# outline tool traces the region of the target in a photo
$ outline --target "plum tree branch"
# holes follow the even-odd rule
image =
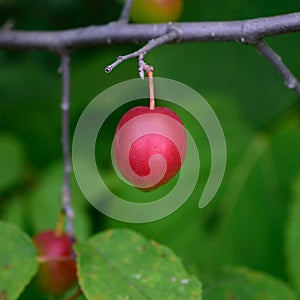
[[[70,175],[72,170],[70,154],[70,134],[69,123],[70,115],[69,117],[70,107],[70,54],[67,52],[63,52],[61,55],[61,63],[59,71],[62,75],[62,99],[61,103],[62,121],[62,133],[61,138],[63,155],[64,169],[63,181],[62,190],[62,210],[66,218],[66,230],[71,238],[74,238],[74,225],[73,227],[74,211],[72,205],[71,196],[70,179]]]
[[[176,40],[181,43],[188,42],[223,42],[227,41],[238,42],[255,46],[260,53],[272,64],[284,79],[288,87],[294,90],[299,96],[299,83],[296,78],[285,65],[280,58],[263,40],[267,37],[296,32],[300,32],[300,12],[276,16],[236,21],[191,22],[168,24],[128,24],[128,20],[132,3],[132,0],[127,0],[124,5],[119,20],[105,25],[57,31],[20,31],[9,29],[0,29],[0,49],[25,50],[46,50],[61,53],[67,50],[72,50],[76,48],[106,44],[117,43],[147,43],[144,47],[132,53],[120,57],[112,64],[106,68],[106,72],[110,72],[113,68],[125,60],[134,57],[139,57],[139,66],[140,76],[143,77],[144,67],[148,65],[144,63],[144,58],[146,53],[158,46]]]
[[[143,63],[143,67],[139,67],[140,71],[140,75],[143,79],[144,75],[144,64],[143,60],[146,53],[159,46],[175,40],[176,39],[178,39],[180,35],[176,29],[175,27],[165,34],[157,38],[150,40],[145,46],[134,52],[124,56],[119,56],[115,62],[105,68],[105,72],[108,73],[112,71],[115,67],[124,61],[129,59],[131,58],[138,57],[139,59],[139,65],[141,66]]]
[[[133,2],[133,0],[126,0],[123,6],[118,22],[128,23],[129,21],[131,9]]]
[[[274,67],[283,78],[285,83],[289,89],[295,90],[296,94],[300,97],[300,83],[292,73],[283,62],[280,56],[264,41],[260,41],[260,42],[255,45],[255,46],[259,53],[265,57]]]
[[[169,32],[170,28],[170,24],[126,24],[118,22],[113,22],[106,25],[96,26],[92,26],[81,28],[57,31],[28,31],[6,30],[0,30],[0,49],[41,50],[59,51],[63,49],[72,49],[96,45],[116,43],[140,43],[145,42],[163,35]],[[230,41],[250,44],[254,44],[266,37],[295,32],[300,32],[300,13],[293,13],[278,16],[236,21],[196,22],[175,23],[176,27],[181,30],[180,43],[189,42]]]

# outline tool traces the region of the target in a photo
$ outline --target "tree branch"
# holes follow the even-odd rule
[[[0,49],[41,50],[49,50],[61,53],[68,50],[80,47],[95,45],[117,43],[133,43],[146,42],[147,44],[140,49],[130,54],[124,56],[120,56],[114,63],[106,67],[106,72],[110,72],[113,68],[125,60],[134,57],[138,57],[140,75],[143,79],[144,73],[144,69],[147,65],[144,61],[144,57],[147,52],[160,45],[174,41],[176,38],[178,42],[189,42],[228,41],[239,42],[254,45],[257,49],[276,69],[284,79],[288,87],[295,90],[298,96],[300,96],[299,83],[295,77],[285,65],[277,54],[266,44],[262,40],[266,37],[295,32],[300,32],[300,13],[295,13],[269,17],[238,21],[210,22],[177,23],[173,24],[127,24],[132,3],[132,0],[127,0],[124,5],[119,21],[110,23],[102,26],[93,26],[82,28],[58,31],[43,32],[37,31],[28,32],[24,31],[6,30],[0,30]]]
[[[295,90],[296,94],[300,97],[300,83],[292,73],[286,66],[283,62],[280,56],[267,44],[263,41],[262,41],[255,45],[255,46],[259,53],[265,57],[274,67],[283,78],[285,83],[289,89]]]
[[[125,0],[125,2],[122,9],[118,22],[127,23],[129,22],[130,14],[133,1],[134,0]]]
[[[70,100],[70,57],[69,53],[61,53],[61,64],[59,70],[62,74],[62,100],[61,104],[62,118],[62,144],[64,167],[64,171],[62,193],[62,210],[66,217],[66,230],[71,238],[74,239],[74,228],[73,224],[74,214],[71,198],[70,177],[71,171],[72,171],[70,155],[70,141],[69,122]]]
[[[117,43],[130,43],[145,42],[168,33],[170,28],[169,24],[121,24],[117,21],[109,24],[101,26],[91,26],[82,28],[58,31],[30,31],[32,32],[9,30],[0,30],[0,49],[27,49],[59,51],[63,49],[72,49],[86,46]],[[209,22],[175,23],[176,27],[180,29],[181,33],[180,42],[215,41],[230,41],[254,44],[266,37],[300,31],[300,12],[278,16],[239,21]]]
[[[150,40],[145,46],[134,52],[124,56],[119,56],[115,62],[105,68],[105,72],[108,73],[112,71],[115,67],[124,61],[130,59],[130,58],[139,57],[139,63],[140,67],[139,69],[141,78],[144,78],[144,66],[140,66],[144,64],[144,58],[147,53],[148,52],[155,48],[159,46],[175,40],[179,38],[180,34],[176,29],[175,26],[171,31],[155,39]]]

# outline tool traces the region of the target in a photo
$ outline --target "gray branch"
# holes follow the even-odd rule
[[[133,0],[126,0],[123,6],[118,22],[128,23],[129,21],[131,9],[133,2]]]
[[[105,44],[118,43],[143,43],[168,33],[170,28],[170,24],[126,24],[118,22],[114,22],[105,25],[58,31],[28,31],[0,30],[0,49],[27,49],[60,51],[63,49],[72,49],[80,47]],[[175,23],[176,27],[181,30],[180,42],[186,42],[231,41],[252,44],[254,44],[266,37],[300,31],[300,12],[278,16],[239,21],[209,22]]]
[[[105,72],[108,73],[112,71],[115,67],[124,61],[130,59],[130,58],[139,57],[139,62],[143,60],[146,53],[159,46],[175,40],[179,38],[179,33],[175,28],[170,30],[171,31],[155,39],[150,40],[145,46],[134,52],[126,55],[124,56],[119,56],[115,62],[105,68]],[[143,78],[143,70],[140,70],[141,77]]]
[[[62,147],[64,167],[64,171],[62,191],[62,209],[66,217],[66,228],[69,235],[72,239],[74,236],[74,227],[73,223],[74,217],[74,211],[72,205],[71,193],[70,182],[70,175],[72,170],[70,154],[70,127],[69,122],[70,116],[70,57],[69,53],[61,53],[61,63],[59,71],[62,75],[62,100],[61,104],[62,120],[61,119],[62,125]]]
[[[255,45],[255,46],[260,54],[264,56],[274,67],[283,78],[285,83],[289,89],[293,89],[300,98],[300,83],[292,73],[286,66],[283,62],[280,56],[267,44],[263,41],[262,41]]]
[[[281,60],[281,58],[263,41],[266,37],[295,32],[300,32],[300,13],[295,13],[269,17],[238,21],[210,22],[200,22],[165,24],[127,24],[132,2],[131,0],[127,0],[124,6],[118,21],[100,26],[91,26],[83,28],[57,31],[19,31],[8,29],[0,29],[0,49],[25,50],[48,50],[60,53],[76,48],[106,44],[119,43],[147,43],[144,47],[134,52],[124,56],[120,56],[115,62],[106,68],[106,72],[110,72],[113,68],[125,60],[134,57],[139,57],[139,66],[140,76],[143,77],[143,72],[141,65],[145,64],[143,60],[146,53],[156,47],[163,44],[171,42],[175,40],[180,43],[189,42],[231,41],[254,45],[257,49],[275,68],[284,79],[288,87],[295,90],[298,96],[300,96],[300,90],[299,83],[295,77]]]

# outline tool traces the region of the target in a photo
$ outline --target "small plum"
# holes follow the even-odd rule
[[[131,16],[132,21],[139,23],[155,23],[174,22],[178,20],[181,14],[183,5],[183,0],[134,0],[132,5]]]
[[[38,257],[40,264],[39,270],[37,276],[37,284],[41,290],[50,295],[56,296],[61,295],[68,291],[77,281],[76,268],[76,263],[73,252],[71,239],[66,233],[62,233],[58,236],[54,230],[47,230],[36,235],[33,240],[36,246]]]
[[[145,191],[152,190],[166,183],[174,177],[180,169],[185,157],[186,149],[186,133],[182,122],[175,112],[165,107],[155,107],[154,109],[144,106],[138,106],[128,111],[121,119],[117,127],[113,144],[113,153],[115,164],[123,177],[134,186]]]

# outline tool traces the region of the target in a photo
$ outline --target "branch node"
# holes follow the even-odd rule
[[[285,83],[288,87],[290,89],[295,89],[297,84],[297,80],[293,77],[294,78],[290,78],[287,82],[286,80]]]
[[[183,39],[184,35],[182,28],[178,25],[172,22],[168,22],[169,29],[168,31],[169,33],[174,32],[178,35],[176,36],[178,37],[174,38],[174,42],[176,43],[180,43]]]
[[[61,105],[62,112],[63,110],[65,112],[69,110],[70,106],[67,102],[64,101],[66,100],[64,100]]]
[[[139,75],[143,80],[144,76],[144,66],[147,65],[144,61],[144,58],[147,53],[153,49],[161,45],[168,43],[177,39],[178,40],[180,33],[180,29],[172,23],[170,23],[170,26],[168,31],[164,34],[156,38],[149,40],[147,44],[138,50],[132,53],[128,54],[124,56],[118,56],[116,61],[110,65],[105,68],[105,72],[108,73],[112,71],[115,67],[124,61],[129,59],[131,58],[138,57],[138,65]]]
[[[110,73],[112,70],[113,69],[109,66],[108,65],[105,69],[106,74],[107,73]]]
[[[146,52],[142,53],[141,53],[138,58],[138,66],[139,75],[142,80],[144,80],[144,75],[145,71],[147,75],[148,72],[153,72],[154,69],[153,66],[148,65],[144,60],[144,56],[146,55]]]

